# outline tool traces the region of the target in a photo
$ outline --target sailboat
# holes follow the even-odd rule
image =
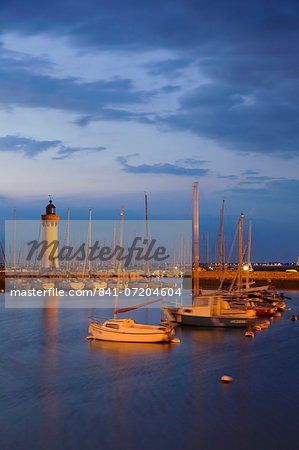
[[[192,305],[176,307],[169,305],[165,305],[162,309],[169,321],[175,322],[181,325],[201,326],[208,327],[247,327],[251,325],[256,318],[256,314],[254,310],[243,308],[231,308],[226,298],[221,291],[218,295],[212,294],[206,296],[202,295],[198,296],[194,296],[194,300]],[[239,270],[237,273],[238,277],[238,295],[242,284],[242,275],[240,265],[242,261],[242,243],[243,221],[243,214],[241,214],[239,225]],[[222,215],[222,224],[223,222],[223,213]],[[198,249],[196,255],[198,255]]]
[[[250,220],[249,225],[248,245],[243,252],[242,244],[243,230],[243,213],[241,216],[239,223],[239,253],[238,270],[232,283],[228,291],[223,291],[222,293],[232,308],[245,308],[254,310],[257,316],[270,316],[275,314],[277,310],[277,305],[274,299],[275,297],[272,292],[268,290],[270,286],[250,287],[251,283],[249,281],[249,274],[251,265],[250,261],[251,243],[251,232],[252,224]],[[246,268],[246,283],[243,285],[242,275],[245,268]],[[243,258],[247,249],[247,262],[245,266],[243,263],[243,259]],[[281,300],[280,307],[282,310],[285,306]],[[238,281],[236,288],[233,286],[237,277]],[[223,286],[224,276],[220,284],[220,288]]]
[[[256,318],[255,311],[249,309],[233,308],[230,307],[227,301],[225,301],[222,295],[202,296],[199,298],[195,298],[194,304],[192,305],[178,307],[166,306],[162,308],[168,320],[183,325],[211,327],[247,327],[251,325]]]
[[[89,338],[92,338],[107,341],[125,342],[144,343],[173,342],[180,342],[174,335],[174,327],[170,325],[149,325],[136,323],[135,321],[130,318],[122,319],[117,318],[108,320],[101,324],[97,319],[91,318],[89,329],[90,334]]]
[[[118,268],[118,283],[116,300],[114,318],[101,323],[97,318],[90,317],[89,334],[88,339],[96,339],[106,341],[124,342],[145,343],[171,342],[176,343],[181,342],[175,336],[173,325],[167,323],[159,325],[149,325],[136,323],[132,318],[120,319],[117,317],[118,313],[127,312],[162,300],[158,299],[128,308],[118,309],[119,280],[121,273],[121,260],[120,258]],[[121,213],[121,226],[120,247],[122,247],[123,243],[124,211],[122,206]]]

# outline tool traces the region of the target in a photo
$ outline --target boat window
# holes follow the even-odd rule
[[[190,313],[193,312],[189,309],[185,309],[184,312],[186,313]]]
[[[106,326],[107,327],[115,329],[119,329],[119,325],[117,324],[111,323],[107,323]]]
[[[198,299],[197,301],[196,299],[195,305],[198,306],[202,306],[200,307],[207,306],[209,305],[209,299]]]

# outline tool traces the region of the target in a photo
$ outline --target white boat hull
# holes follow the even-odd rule
[[[255,319],[248,317],[244,314],[235,315],[231,315],[227,317],[223,316],[202,316],[194,314],[195,315],[188,313],[187,315],[178,309],[174,308],[164,308],[163,310],[167,315],[170,320],[184,326],[184,325],[198,327],[220,327],[241,328],[245,328],[252,324]]]
[[[124,342],[146,343],[165,342],[169,342],[174,334],[173,328],[168,327],[136,324],[134,321],[131,326],[127,326],[120,324],[119,329],[115,329],[109,328],[104,324],[97,322],[91,322],[89,328],[89,333],[95,339],[107,341]],[[125,321],[118,321],[121,322]]]

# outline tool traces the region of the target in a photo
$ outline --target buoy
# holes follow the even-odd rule
[[[259,324],[262,325],[263,324],[269,326],[270,325],[270,321],[268,320],[264,320]]]
[[[170,342],[174,344],[180,343],[180,339],[176,337],[175,337],[173,338],[172,338]]]
[[[287,308],[286,311],[291,311],[291,308]]]
[[[295,321],[297,321],[297,316],[296,315],[292,315],[290,318],[290,320]]]
[[[93,335],[89,335],[85,338],[88,340],[94,339]]]
[[[249,331],[251,330],[245,332],[245,337],[252,338],[254,338],[254,334],[253,331]]]
[[[229,376],[225,376],[225,375],[221,377],[222,384],[223,383],[229,383],[233,381],[233,378]]]
[[[257,325],[253,327],[253,330],[259,332],[261,331],[261,326]]]
[[[1,289],[1,293],[4,293],[4,289]]]

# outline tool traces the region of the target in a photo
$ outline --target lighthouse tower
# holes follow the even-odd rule
[[[51,199],[46,207],[46,214],[41,216],[41,220],[43,232],[43,240],[47,241],[48,247],[43,256],[42,263],[42,268],[46,269],[53,268],[58,269],[59,266],[58,261],[58,245],[53,253],[53,248],[55,248],[56,243],[58,244],[58,227],[60,219],[60,216],[56,214],[56,209]],[[55,257],[54,259],[50,258],[50,255]],[[53,243],[53,245],[50,244]]]

